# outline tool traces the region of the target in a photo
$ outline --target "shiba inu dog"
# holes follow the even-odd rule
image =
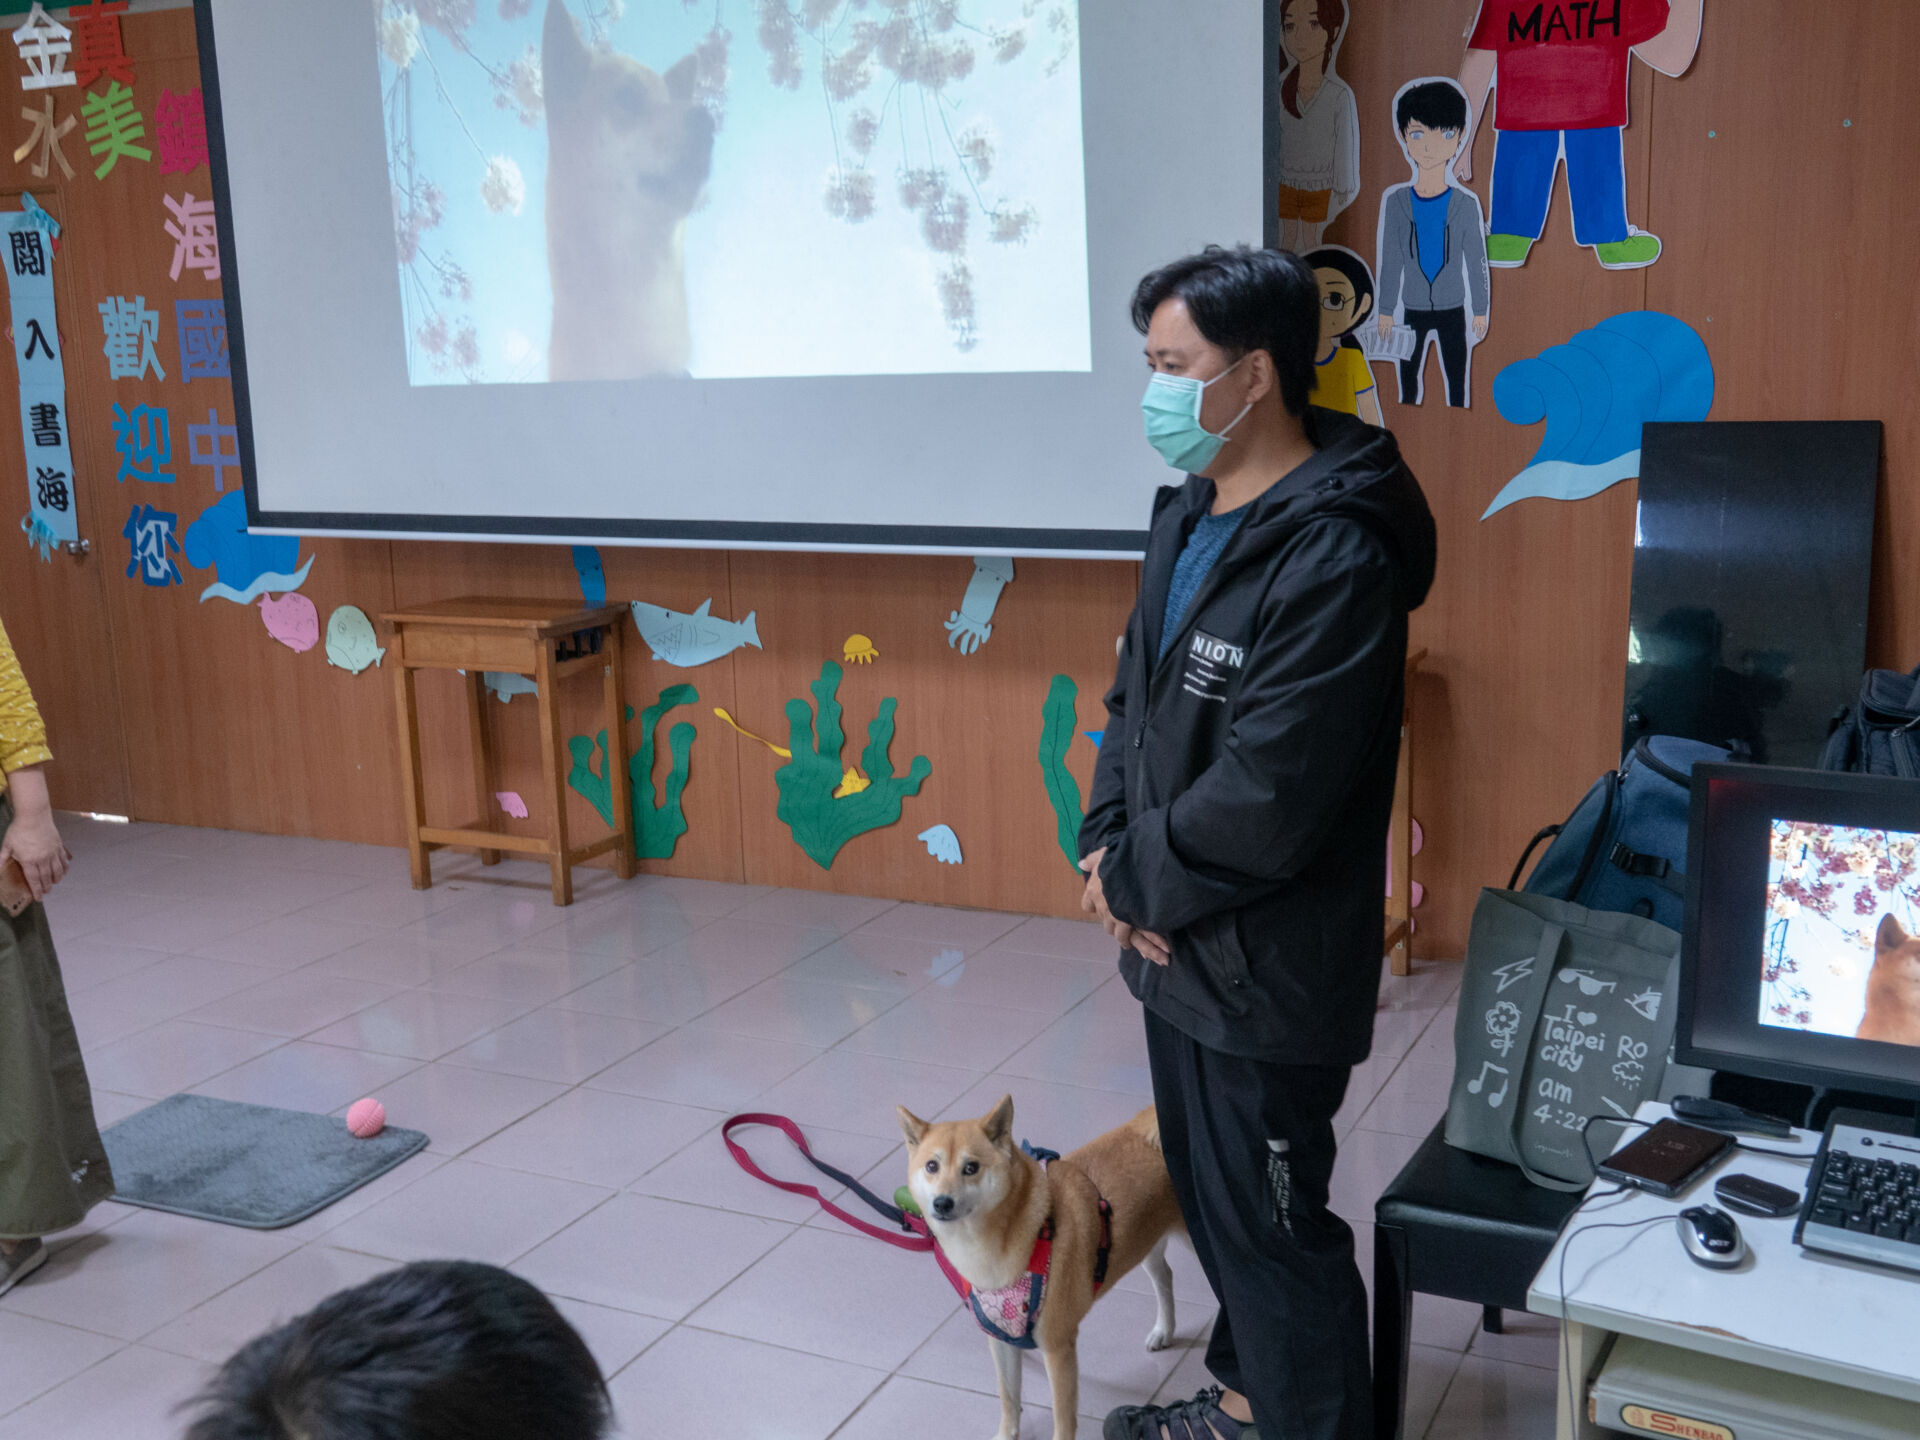
[[[1021,1399],[1020,1348],[1037,1348],[1044,1358],[1051,1387],[1055,1440],[1075,1440],[1078,1400],[1077,1329],[1096,1298],[1136,1264],[1145,1264],[1159,1307],[1146,1347],[1156,1351],[1170,1343],[1175,1330],[1174,1295],[1164,1246],[1169,1232],[1184,1232],[1151,1108],[1062,1158],[1047,1163],[1013,1143],[1013,1101],[1008,1095],[982,1119],[929,1123],[900,1106],[898,1115],[909,1150],[909,1188],[950,1266],[972,1289],[969,1302],[990,1339],[1003,1415],[998,1440],[1018,1436]]]
[[[546,227],[553,309],[549,351],[550,380],[615,379],[686,373],[691,350],[684,258],[686,219],[698,202],[710,174],[714,134],[712,117],[696,96],[699,62],[691,53],[661,75],[628,56],[587,46],[563,0],[548,0],[543,29],[542,74],[548,136]]]
[[[1864,1016],[1855,1034],[1859,1038],[1920,1047],[1920,938],[1910,937],[1895,916],[1890,913],[1882,917],[1875,938],[1875,960],[1867,980]]]

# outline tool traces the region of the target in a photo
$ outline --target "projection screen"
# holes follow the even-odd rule
[[[196,0],[249,517],[255,529],[298,533],[829,549],[1131,555],[1140,551],[1153,487],[1174,478],[1143,442],[1137,405],[1146,373],[1127,300],[1143,272],[1207,243],[1261,243],[1263,42],[1258,0],[479,0]]]

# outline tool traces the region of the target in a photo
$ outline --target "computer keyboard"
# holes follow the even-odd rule
[[[1855,1122],[1857,1114],[1843,1121],[1838,1114],[1829,1126],[1813,1168],[1794,1239],[1805,1248],[1920,1272],[1920,1144],[1908,1133]]]

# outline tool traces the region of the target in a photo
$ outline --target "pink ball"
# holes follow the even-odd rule
[[[346,1126],[352,1134],[359,1138],[371,1138],[381,1132],[386,1122],[385,1108],[379,1100],[369,1097],[357,1101],[349,1107],[346,1118]]]

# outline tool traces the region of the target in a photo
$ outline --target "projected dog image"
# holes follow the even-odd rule
[[[1920,914],[1920,835],[1780,819],[1772,824],[1767,896],[1768,915],[1761,974],[1760,1021],[1774,1027],[1920,1046]]]
[[[661,76],[627,55],[587,47],[562,0],[548,0],[542,47],[542,90],[547,116],[546,249],[553,310],[548,369],[551,380],[625,378],[686,373],[691,357],[684,251],[686,223],[710,175],[714,133],[713,116],[699,100],[700,55],[691,52]]]
[[[372,0],[400,280],[398,330],[413,384],[1091,370],[1078,0],[750,0],[744,17],[722,0]]]

